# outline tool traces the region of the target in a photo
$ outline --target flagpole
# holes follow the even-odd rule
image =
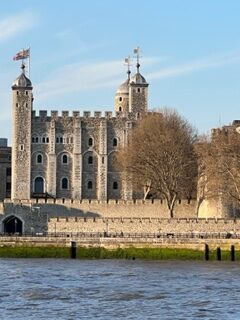
[[[28,74],[29,72],[28,76],[30,80],[30,54],[31,56],[30,49],[30,45],[29,47],[29,51],[28,64]]]

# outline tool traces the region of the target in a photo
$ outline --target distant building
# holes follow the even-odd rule
[[[7,139],[3,138],[0,138],[0,178],[1,176],[0,183],[0,200],[11,197],[11,149],[8,145]]]

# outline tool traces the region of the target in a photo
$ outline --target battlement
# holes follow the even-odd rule
[[[99,111],[63,111],[59,112],[56,110],[50,110],[52,111],[44,110],[33,110],[32,113],[32,117],[34,118],[38,118],[42,119],[51,118],[57,120],[57,118],[75,118],[86,119],[90,118],[105,119],[113,119],[123,117],[129,119],[131,118],[131,113],[127,113],[123,115],[121,112],[115,112],[114,115],[112,111],[103,111],[105,112]]]

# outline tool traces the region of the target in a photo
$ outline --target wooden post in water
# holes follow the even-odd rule
[[[235,246],[233,245],[231,245],[231,261],[235,261]]]
[[[77,245],[76,241],[71,241],[71,257],[72,259],[76,259],[77,251]]]
[[[205,248],[204,255],[206,261],[210,260],[209,259],[209,248],[208,244],[205,244]]]
[[[220,261],[221,261],[221,248],[219,247],[217,247],[217,260]]]

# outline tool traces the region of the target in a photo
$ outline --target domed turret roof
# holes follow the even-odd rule
[[[131,76],[130,83],[139,84],[147,84],[146,80],[138,71],[132,78]]]
[[[125,82],[120,85],[116,92],[116,94],[128,94],[129,92],[129,80],[128,78]]]
[[[32,85],[32,84],[29,78],[26,77],[24,69],[26,68],[24,67],[26,66],[22,65],[22,72],[20,76],[15,79],[12,85],[12,87],[30,87],[31,89]]]

